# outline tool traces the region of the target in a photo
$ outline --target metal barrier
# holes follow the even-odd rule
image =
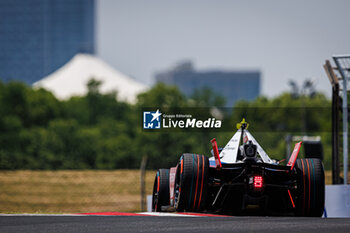
[[[350,216],[350,185],[326,185],[325,209],[324,217],[345,217],[349,218]]]

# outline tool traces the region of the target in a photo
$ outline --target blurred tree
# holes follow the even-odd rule
[[[138,168],[143,155],[148,155],[148,168],[173,167],[181,154],[186,152],[210,155],[210,139],[216,136],[219,146],[223,147],[233,132],[201,132],[175,131],[170,133],[143,131],[141,126],[142,108],[155,108],[177,113],[187,110],[204,118],[211,117],[211,107],[219,107],[225,104],[224,98],[207,88],[197,89],[190,99],[185,97],[176,87],[158,84],[146,92],[139,95],[137,103],[133,105],[118,100],[116,91],[106,94],[99,93],[101,82],[92,79],[88,84],[88,93],[84,96],[71,98],[65,101],[57,100],[50,92],[43,89],[33,89],[20,82],[0,83],[0,169],[97,169]],[[306,132],[320,132],[324,145],[326,168],[330,159],[330,111],[326,110],[330,107],[330,102],[323,94],[315,93],[312,98],[306,96],[302,98],[286,93],[274,98],[260,97],[253,101],[238,101],[230,116],[223,115],[230,118],[228,124],[233,126],[244,117],[251,124],[250,129],[267,152],[277,158],[283,158],[285,153],[284,133],[288,131],[298,133],[303,131],[300,122],[302,114],[301,110],[302,102],[305,109]]]
[[[29,111],[28,101],[27,96],[28,88],[25,84],[18,82],[11,82],[7,84],[6,84],[0,94],[1,96],[0,101],[1,99],[1,115],[10,115],[18,117],[18,118],[24,125],[25,126],[29,126],[29,119],[27,118]]]
[[[48,122],[53,119],[62,117],[62,104],[56,99],[52,93],[41,88],[37,90],[29,89],[27,92],[27,96],[28,106],[29,110],[26,117],[27,119],[28,125],[33,126],[47,126]]]
[[[220,107],[224,107],[226,102],[225,98],[219,94],[213,91],[211,88],[207,87],[201,87],[203,88],[199,88],[195,89],[193,94],[191,97],[190,102],[193,103],[194,107],[213,107],[211,106]]]
[[[305,135],[313,136],[314,135],[321,135],[324,146],[325,160],[325,165],[328,169],[330,165],[329,160],[331,152],[331,140],[330,136],[331,130],[331,102],[323,94],[315,93],[311,97],[303,96],[296,97],[294,94],[284,93],[277,97],[270,99],[264,97],[260,97],[254,101],[240,101],[236,104],[231,117],[231,123],[237,122],[244,117],[250,124],[249,129],[254,135],[268,154],[275,158],[282,159],[286,157],[286,144],[285,137],[287,134],[304,136]]]
[[[162,83],[158,83],[152,88],[148,91],[139,95],[138,96],[138,100],[137,105],[140,107],[154,107],[163,109],[176,108],[186,107],[187,106],[187,102],[185,96],[181,93],[177,87],[173,86],[166,86],[166,85]]]

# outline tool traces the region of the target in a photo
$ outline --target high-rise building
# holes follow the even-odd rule
[[[175,68],[168,71],[157,73],[155,77],[157,82],[161,82],[170,85],[176,85],[185,95],[190,96],[193,94],[195,89],[200,89],[204,87],[211,88],[215,93],[220,95],[226,99],[226,107],[232,107],[237,100],[252,100],[258,97],[260,93],[260,71],[195,71],[191,62],[184,62],[177,65]]]
[[[61,67],[73,57],[76,53],[94,53],[94,26],[95,22],[94,17],[94,0],[0,0],[0,79],[5,81],[10,80],[21,80],[30,84],[40,79]]]

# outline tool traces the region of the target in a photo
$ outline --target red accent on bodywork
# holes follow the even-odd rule
[[[302,142],[298,142],[300,143],[296,143],[293,151],[291,156],[290,157],[289,162],[288,160],[287,166],[291,166],[291,170],[293,170],[296,160],[302,144]]]
[[[292,205],[294,209],[295,207],[295,205],[292,197],[289,189],[288,188],[288,192]]]
[[[170,196],[170,200],[173,200],[174,198],[174,192],[175,180],[177,167],[172,167],[171,169],[170,167],[169,176],[169,188]]]
[[[246,134],[243,139],[243,143],[247,143],[248,141],[248,136]]]
[[[160,182],[160,177],[158,174],[157,179],[157,192],[159,192]]]
[[[220,170],[222,167],[219,155],[219,153],[216,140],[214,137],[211,141],[213,149],[215,159],[216,167],[217,170]]]
[[[183,159],[181,159],[181,167],[180,174],[184,173],[183,172]]]

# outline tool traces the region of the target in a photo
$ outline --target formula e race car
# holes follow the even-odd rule
[[[237,215],[251,214],[254,208],[259,215],[288,215],[321,217],[324,210],[325,189],[324,168],[320,159],[297,159],[302,142],[296,144],[287,164],[282,166],[279,161],[270,158],[248,130],[248,124],[244,120],[237,125],[237,131],[224,148],[218,148],[215,138],[211,142],[213,148],[212,152],[213,156],[209,158],[203,155],[186,153],[181,156],[176,166],[169,169],[159,169],[156,174],[153,191],[152,202],[152,211],[202,212]]]

